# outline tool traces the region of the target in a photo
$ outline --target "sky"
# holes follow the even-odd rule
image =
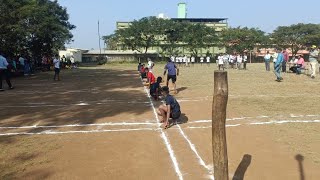
[[[277,26],[289,25],[299,23],[320,23],[320,15],[319,11],[320,4],[319,0],[288,1],[270,0],[266,1],[252,0],[57,0],[61,5],[67,8],[70,16],[70,22],[78,27],[73,32],[74,40],[71,44],[65,45],[68,47],[86,49],[99,49],[98,26],[98,20],[100,23],[100,31],[101,35],[107,35],[111,34],[116,30],[116,21],[130,21],[148,16],[156,16],[162,12],[167,16],[173,18],[177,17],[177,4],[180,2],[187,2],[188,10],[188,18],[228,18],[229,26],[234,27],[243,26],[259,28],[268,33],[272,32]],[[103,48],[102,40],[101,44]]]

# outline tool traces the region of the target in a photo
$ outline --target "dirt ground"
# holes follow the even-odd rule
[[[179,93],[175,95],[181,106],[183,115],[181,118],[182,124],[176,125],[167,130],[160,129],[154,110],[162,102],[151,102],[136,71],[135,63],[92,67],[83,67],[79,69],[62,71],[62,82],[53,82],[52,72],[38,74],[32,77],[12,79],[16,90],[1,92],[0,98],[0,179],[148,179],[212,179],[213,169],[211,139],[211,107],[213,95],[213,72],[218,68],[213,64],[209,66],[181,67],[178,82]],[[320,179],[320,93],[319,89],[320,78],[312,79],[305,75],[283,74],[284,81],[280,83],[276,82],[273,72],[265,72],[262,64],[248,64],[248,71],[228,70],[229,90],[229,97],[227,115],[227,136],[229,163],[229,179],[267,180],[302,179],[315,180]],[[154,70],[155,75],[162,76],[164,64],[157,64]]]

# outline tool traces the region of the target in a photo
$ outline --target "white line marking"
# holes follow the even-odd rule
[[[207,166],[204,161],[199,154],[196,149],[195,145],[191,143],[191,142],[187,136],[181,128],[180,125],[177,125],[178,129],[179,129],[180,133],[188,143],[192,151],[193,151],[197,158],[201,166],[202,166],[206,169],[207,169],[210,175],[209,174],[210,179],[214,180],[213,172],[212,169]]]
[[[290,120],[283,120],[281,121],[276,121],[262,122],[258,122],[248,124],[250,125],[259,125],[274,124],[280,124],[295,123],[320,123],[320,120],[294,120],[296,121]]]
[[[57,131],[51,131],[49,130],[36,133],[20,132],[22,133],[6,133],[0,134],[0,136],[8,136],[25,135],[52,135],[63,134],[67,134],[84,133],[82,134],[95,133],[112,132],[122,132],[139,131],[155,131],[160,130],[160,128],[156,129],[152,128],[142,128],[138,129],[126,129],[108,130],[99,130],[81,131],[65,131],[61,132]]]
[[[62,125],[44,126],[32,125],[34,126],[25,126],[17,127],[19,126],[13,127],[0,127],[0,129],[27,129],[44,128],[56,128],[73,127],[83,127],[100,126],[129,126],[146,125],[157,125],[154,123],[147,123],[149,122],[141,123],[129,123],[125,122],[121,123],[116,123],[108,122],[110,123],[105,123],[87,124],[78,124]]]
[[[297,123],[320,123],[320,120],[283,120],[281,121],[276,121],[260,122],[256,122],[244,124],[238,124],[230,125],[226,125],[226,127],[232,127],[245,126],[245,125],[249,126],[256,125],[265,125],[280,124]],[[194,127],[190,126],[185,128],[190,129],[207,129],[212,127],[210,126],[206,126]]]
[[[162,128],[160,128],[161,136],[164,141],[168,151],[171,159],[173,163],[175,171],[179,178],[179,180],[183,180],[183,177],[181,172],[176,158],[174,152],[172,148],[169,140]],[[154,115],[157,121],[159,127],[161,125],[160,122],[159,118],[154,105],[152,101],[151,97],[148,91],[144,85],[144,89],[146,93],[148,98],[149,98],[150,103],[153,110]],[[143,81],[141,77],[141,81],[143,85]]]

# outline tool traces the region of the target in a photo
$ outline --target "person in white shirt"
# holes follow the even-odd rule
[[[195,62],[195,57],[193,55],[191,58],[191,63],[193,67]]]
[[[216,64],[218,68],[219,59],[221,58],[219,53],[216,57]]]
[[[220,71],[221,69],[224,70],[224,59],[222,55],[223,54],[221,54],[218,59],[219,59],[218,62],[218,67]]]
[[[186,55],[183,57],[183,61],[186,67],[188,66],[188,60],[187,62],[188,59]]]
[[[184,56],[181,57],[182,61],[182,65],[186,66],[186,57]]]
[[[187,57],[187,66],[189,67],[191,62],[191,58],[189,57]]]
[[[237,61],[237,57],[235,53],[234,55],[231,55],[230,57],[231,61],[230,59],[231,68],[234,69],[235,69],[235,65]]]
[[[2,84],[2,81],[4,77],[9,87],[9,89],[13,89],[13,87],[10,80],[10,72],[8,70],[9,63],[7,61],[5,57],[1,55],[1,51],[0,54],[0,91],[4,91]]]
[[[243,55],[243,62],[244,70],[247,70],[247,65],[248,57],[246,53]]]
[[[266,71],[270,71],[270,64],[271,56],[268,50],[267,53],[264,57]]]
[[[170,58],[172,62],[175,62],[176,59],[175,56],[171,56],[171,58]]]
[[[210,56],[207,56],[206,59],[208,67],[209,65],[210,67],[211,60]]]
[[[241,68],[242,63],[243,59],[243,58],[239,53],[237,56],[237,69],[240,70]]]
[[[154,66],[154,63],[149,57],[148,60],[148,66],[149,72],[153,73],[152,72]]]
[[[275,52],[272,57],[273,59],[274,67],[274,71],[276,67],[275,64],[276,62],[278,57],[278,53],[276,52]]]
[[[204,57],[202,57],[204,56],[200,57],[200,61],[201,65],[201,67],[204,61]]]
[[[224,68],[228,69],[226,68],[228,68],[229,60],[229,55],[227,54],[226,53],[223,57],[224,64]]]
[[[72,69],[73,68],[77,68],[76,63],[75,65],[75,60],[74,56],[71,56],[70,58],[71,64]]]
[[[54,82],[57,78],[58,81],[60,81],[60,61],[58,57],[59,56],[55,56],[53,62],[55,70],[54,78]]]

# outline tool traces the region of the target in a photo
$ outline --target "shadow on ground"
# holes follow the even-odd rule
[[[233,178],[231,179],[234,180],[243,180],[245,176],[245,174],[247,170],[250,165],[252,160],[252,156],[247,154],[246,153],[243,157],[243,158],[236,170]]]
[[[0,106],[0,126],[11,127],[28,126],[40,123],[40,125],[46,125],[83,124],[94,123],[100,119],[113,117],[116,118],[121,116],[132,119],[150,110],[150,106],[148,103],[148,98],[143,90],[141,82],[137,72],[132,70],[91,69],[79,69],[75,70],[65,70],[62,74],[62,81],[58,82],[53,82],[51,72],[39,74],[30,78],[20,78],[14,79],[16,89],[12,91],[7,91],[2,94]],[[9,139],[1,143],[10,143]],[[122,121],[127,119],[118,119]]]

